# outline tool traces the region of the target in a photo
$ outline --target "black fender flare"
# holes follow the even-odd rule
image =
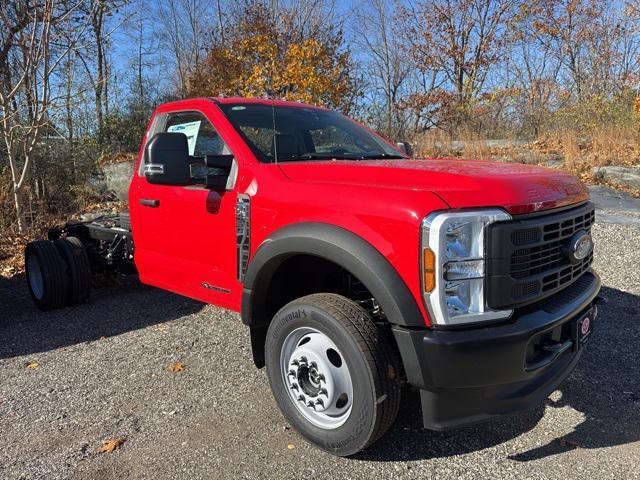
[[[425,322],[420,310],[410,290],[390,262],[374,247],[361,237],[348,230],[334,225],[321,223],[299,223],[281,228],[267,238],[260,246],[250,262],[244,280],[242,299],[242,321],[254,330],[268,325],[271,319],[266,317],[267,289],[260,287],[268,285],[277,268],[289,257],[299,254],[307,254],[317,256],[333,262],[341,266],[361,281],[376,299],[383,310],[389,323],[409,327],[425,327]]]

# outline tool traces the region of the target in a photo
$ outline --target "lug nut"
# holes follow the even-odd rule
[[[304,395],[299,395],[298,397],[298,401],[303,401],[304,403],[305,399]]]
[[[322,395],[329,397],[328,396],[328,392],[326,388],[322,388],[319,393]]]
[[[294,390],[299,390],[299,387],[297,383],[293,383],[290,388]]]
[[[320,406],[324,407],[324,403],[321,399],[317,399],[315,403],[316,405],[320,405]]]
[[[293,359],[295,360],[292,360],[291,364],[295,366],[298,366],[299,364],[298,360],[297,359]]]
[[[292,369],[290,371],[289,369],[288,375],[290,376],[294,376],[294,377],[296,376],[296,372]]]
[[[314,409],[315,411],[315,406],[313,402],[311,401],[310,400],[307,404],[307,406]]]

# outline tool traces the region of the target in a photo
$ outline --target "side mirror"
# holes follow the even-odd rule
[[[229,190],[233,189],[233,185],[237,174],[237,166],[233,155],[227,154],[213,155],[209,154],[204,157],[204,164],[207,168],[203,183],[209,188],[216,189],[224,189]]]
[[[165,132],[154,135],[147,145],[145,152],[144,174],[149,183],[175,186],[202,185],[212,189],[218,189],[233,190],[237,176],[237,163],[232,155],[225,154],[194,157],[189,155],[187,136],[183,133],[175,132]]]
[[[403,142],[397,142],[397,147],[404,153],[411,158],[413,158],[413,148],[410,142],[401,141]]]
[[[190,165],[190,161],[187,137],[184,133],[165,132],[156,134],[149,142],[145,150],[145,154],[144,174],[149,183],[155,184],[179,186],[185,186],[191,184]]]

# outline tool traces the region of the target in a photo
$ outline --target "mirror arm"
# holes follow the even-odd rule
[[[228,179],[232,172],[233,164],[235,157],[229,154],[222,154],[220,155],[189,156],[189,166],[201,166],[223,170],[226,174],[207,174],[203,177],[191,177],[190,185],[201,185],[213,189],[225,189],[227,186]]]
[[[231,154],[218,154],[216,155],[206,155],[204,158],[204,162],[207,167],[214,168],[224,168],[226,169],[231,168],[231,165],[235,157]]]

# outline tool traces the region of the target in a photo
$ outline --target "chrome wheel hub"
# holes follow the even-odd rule
[[[284,383],[295,406],[302,415],[313,424],[321,428],[332,429],[339,427],[348,419],[352,407],[353,387],[350,373],[342,355],[328,336],[312,328],[304,327],[295,330],[288,335],[283,344],[280,361]]]

